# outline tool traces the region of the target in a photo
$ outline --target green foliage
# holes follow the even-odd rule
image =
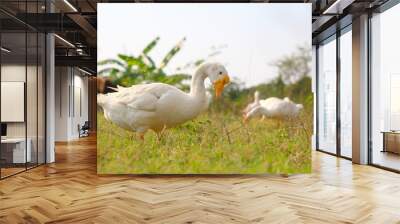
[[[313,96],[311,90],[310,65],[311,60],[310,51],[307,47],[298,47],[295,53],[283,57],[274,64],[278,70],[278,76],[267,83],[263,83],[249,88],[245,88],[243,83],[238,80],[233,80],[229,85],[224,92],[223,99],[219,101],[217,106],[213,101],[212,108],[217,111],[220,111],[228,109],[238,114],[241,113],[241,109],[245,108],[247,104],[253,101],[254,92],[259,90],[261,99],[272,97],[285,98],[283,97],[288,97],[295,102],[303,104],[306,110],[312,113],[313,101]]]
[[[98,114],[97,150],[98,174],[142,174],[149,173],[172,174],[195,174],[204,173],[225,174],[229,173],[248,174],[261,174],[265,173],[280,174],[307,173],[311,172],[311,152],[310,143],[312,128],[312,113],[303,113],[297,120],[267,120],[263,121],[253,120],[247,125],[241,124],[241,118],[228,110],[217,112],[212,110],[197,118],[175,128],[166,130],[161,141],[157,140],[155,133],[149,131],[142,142],[131,132],[122,129],[104,119],[103,114]]]
[[[311,78],[308,76],[303,77],[295,83],[289,84],[285,84],[280,76],[271,81],[267,83],[260,84],[249,88],[244,88],[242,83],[234,79],[227,87],[224,91],[222,99],[214,100],[211,104],[211,109],[216,111],[221,112],[228,110],[234,113],[239,115],[244,108],[251,102],[253,102],[254,98],[254,92],[259,90],[261,99],[265,99],[271,97],[277,97],[281,98],[288,97],[295,102],[303,104],[306,110],[312,113],[313,103],[313,95],[311,91]]]
[[[277,78],[270,82],[266,84],[262,84],[251,88],[250,92],[259,91],[261,98],[276,97],[282,98],[284,97],[288,97],[296,102],[301,103],[305,103],[306,99],[312,96],[311,87],[311,78],[307,76],[302,77],[301,79],[296,82],[291,84],[285,85],[281,77],[279,75]]]
[[[300,45],[294,53],[289,55],[285,56],[273,63],[279,70],[278,74],[286,84],[296,82],[304,77],[310,75],[311,69],[311,50],[309,47],[301,46]]]
[[[179,74],[171,74],[167,75],[164,70],[163,70],[180,50],[185,39],[184,38],[180,41],[167,53],[159,66],[157,66],[153,59],[149,55],[150,51],[155,48],[160,38],[158,37],[153,40],[142,50],[141,54],[137,56],[118,54],[117,58],[104,60],[99,62],[98,65],[103,66],[107,66],[107,68],[99,71],[100,75],[108,76],[115,85],[130,86],[143,83],[160,82],[170,84],[182,89],[188,89],[187,83],[186,85],[184,81],[190,79],[190,75],[181,73]]]

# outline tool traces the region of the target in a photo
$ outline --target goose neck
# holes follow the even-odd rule
[[[195,96],[205,96],[206,92],[204,82],[207,76],[202,70],[203,69],[198,69],[192,78],[191,86],[190,95]]]

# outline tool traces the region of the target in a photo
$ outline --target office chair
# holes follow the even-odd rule
[[[89,135],[90,125],[89,121],[85,121],[85,122],[82,127],[79,127],[81,125],[78,125],[79,132],[79,138],[83,137],[87,137]]]

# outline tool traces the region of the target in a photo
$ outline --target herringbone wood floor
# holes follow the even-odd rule
[[[66,145],[58,145],[55,164],[40,167],[10,178],[0,181],[0,223],[173,223],[374,223],[400,223],[400,175],[366,166],[352,165],[349,161],[316,152],[313,155],[314,175],[295,175],[287,177],[277,176],[128,176],[96,176],[96,143],[94,137]]]

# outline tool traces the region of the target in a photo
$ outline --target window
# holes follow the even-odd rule
[[[336,153],[336,40],[336,36],[332,36],[327,42],[320,45],[318,49],[318,122],[318,149],[324,151],[331,153]]]
[[[400,92],[400,66],[398,54],[400,51],[400,34],[397,27],[400,20],[400,5],[397,5],[380,14],[376,14],[371,18],[372,50],[371,97],[370,101],[371,107],[371,135],[372,145],[370,157],[373,164],[397,170],[400,170],[400,106],[399,100]]]
[[[342,31],[340,38],[340,123],[340,154],[345,157],[352,158],[352,38],[351,25]]]

